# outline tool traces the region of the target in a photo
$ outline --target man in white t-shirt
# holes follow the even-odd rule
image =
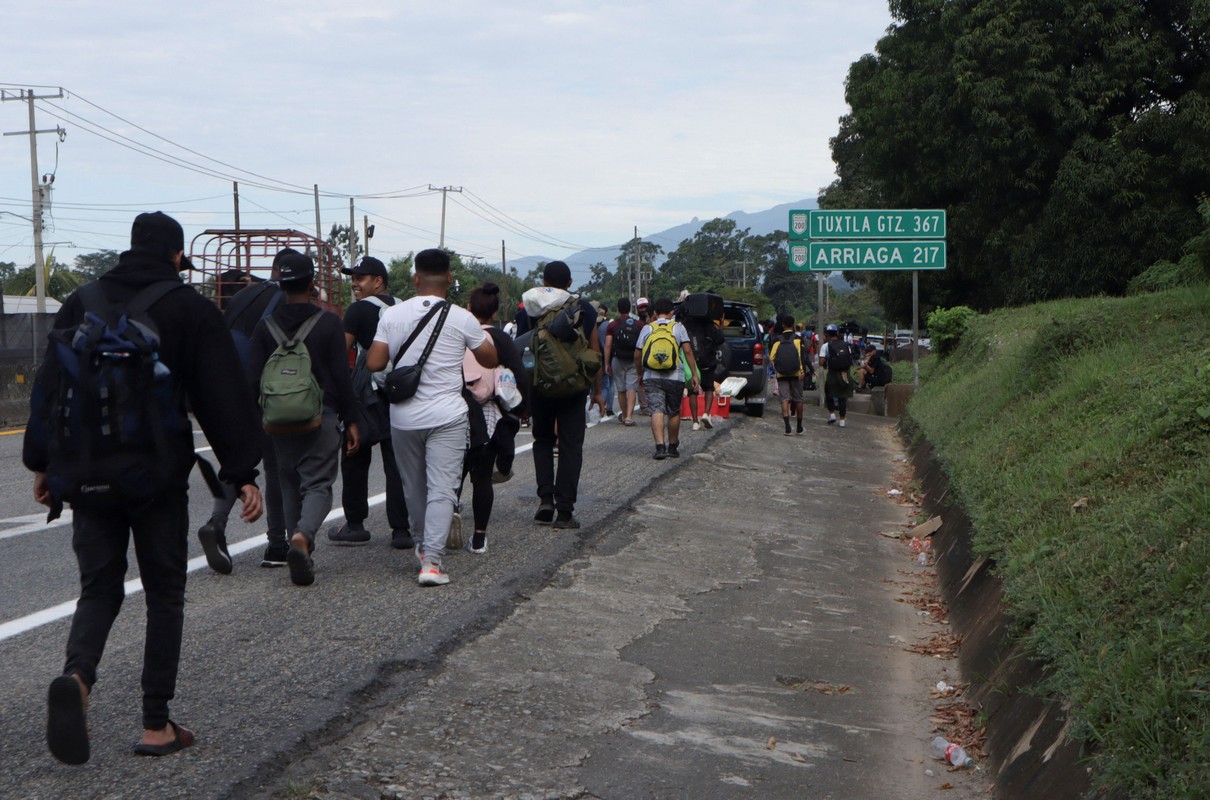
[[[456,488],[460,482],[468,435],[467,407],[463,397],[463,356],[468,348],[485,369],[497,366],[496,348],[473,315],[464,308],[451,305],[421,371],[419,387],[411,399],[391,405],[392,444],[403,486],[412,531],[421,565],[417,581],[422,585],[443,585],[450,581],[441,564],[456,503]],[[371,372],[417,364],[445,311],[435,313],[399,360],[399,350],[430,310],[443,303],[452,279],[448,252],[430,248],[415,255],[413,278],[418,295],[384,310],[366,360]]]

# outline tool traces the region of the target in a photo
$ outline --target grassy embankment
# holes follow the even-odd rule
[[[994,557],[1019,634],[1054,671],[1043,692],[1059,692],[1070,701],[1075,735],[1095,745],[1093,769],[1099,783],[1134,798],[1210,798],[1210,335],[1210,285],[1117,299],[1070,300],[1001,311],[975,318],[955,353],[930,369],[908,410],[908,426],[931,441],[975,526],[975,549]]]

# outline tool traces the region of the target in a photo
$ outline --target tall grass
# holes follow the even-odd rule
[[[1140,798],[1210,798],[1210,334],[1210,287],[1202,286],[1120,299],[1063,301],[997,312],[975,319],[954,354],[935,367],[908,407],[909,423],[932,442],[976,528],[975,549],[996,559],[1009,609],[1033,652],[1050,663],[1053,676],[1041,691],[1062,693],[1070,702],[1077,736],[1095,744],[1094,768],[1098,783]]]

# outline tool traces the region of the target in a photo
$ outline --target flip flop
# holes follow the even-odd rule
[[[162,745],[154,745],[142,743],[136,743],[133,748],[133,754],[139,756],[146,756],[159,757],[169,755],[194,745],[194,734],[189,730],[170,720],[168,724],[174,729],[175,737],[173,741]]]
[[[84,705],[80,684],[73,675],[62,675],[52,680],[48,693],[47,743],[52,755],[64,764],[78,765],[86,763],[90,756],[90,749]]]

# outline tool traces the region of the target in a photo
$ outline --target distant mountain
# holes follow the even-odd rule
[[[791,209],[818,208],[817,199],[811,198],[780,205],[758,212],[735,211],[723,217],[735,221],[739,229],[748,228],[753,235],[766,235],[777,230],[786,230],[788,222],[788,213]],[[621,253],[621,244],[613,247],[597,248],[577,252],[562,258],[571,268],[574,283],[588,280],[590,267],[597,263],[603,263],[612,271],[616,269],[617,259]],[[692,221],[643,237],[644,241],[653,242],[662,246],[666,254],[676,249],[682,241],[692,238],[707,221],[695,217]],[[509,267],[517,270],[518,274],[524,275],[540,263],[551,261],[554,257],[532,256],[509,262]],[[662,263],[663,257],[656,264]]]

